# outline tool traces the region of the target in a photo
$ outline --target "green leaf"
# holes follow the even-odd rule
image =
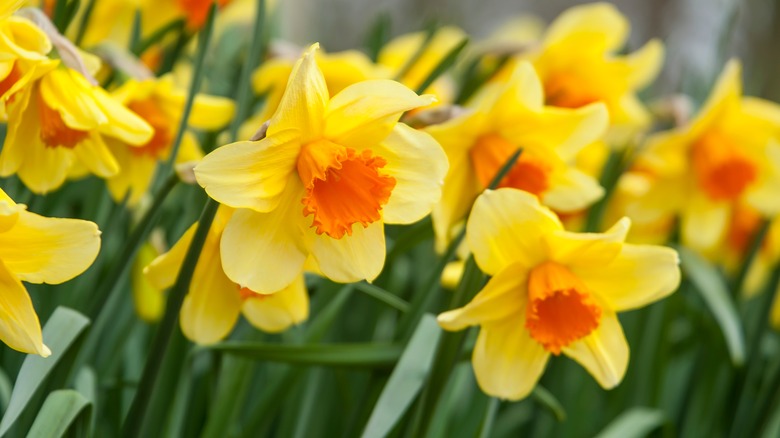
[[[9,404],[12,391],[13,387],[11,382],[6,372],[0,369],[0,408],[4,413],[7,408]]]
[[[58,438],[63,436],[75,426],[82,432],[75,436],[89,436],[88,430],[92,415],[92,404],[76,390],[56,390],[49,394],[37,416],[27,436],[29,438]]]
[[[607,426],[596,438],[635,438],[644,437],[650,434],[651,432],[664,424],[666,420],[662,410],[638,407],[628,410],[622,413]]]
[[[52,352],[48,358],[32,355],[26,357],[18,374],[9,403],[8,407],[0,423],[0,436],[4,435],[14,423],[49,375],[65,354],[86,328],[89,324],[89,320],[81,314],[71,309],[63,307],[58,307],[49,319],[43,329],[43,339]]]
[[[259,360],[304,365],[327,366],[366,367],[390,367],[397,361],[401,354],[401,346],[393,344],[362,343],[358,344],[309,344],[297,345],[229,341],[200,348],[227,354],[251,358]]]
[[[736,366],[741,366],[744,362],[746,352],[744,331],[740,321],[738,313],[725,284],[715,267],[708,263],[695,253],[683,247],[677,248],[681,258],[681,266],[693,285],[698,291],[715,318],[724,336],[732,363]]]
[[[403,313],[407,312],[409,309],[409,303],[395,295],[379,287],[368,283],[362,282],[356,284],[355,288],[369,296]]]
[[[463,49],[468,45],[469,39],[464,37],[440,62],[429,74],[427,78],[419,85],[416,91],[417,94],[422,94],[434,81],[451,67],[454,65]]]
[[[557,421],[562,422],[566,420],[566,412],[562,405],[552,393],[551,393],[545,388],[539,385],[537,385],[531,394],[534,400],[549,410],[553,414]]]
[[[426,313],[421,320],[383,390],[376,404],[362,435],[364,437],[373,437],[386,436],[405,413],[421,389],[431,368],[435,351],[434,346],[438,343],[441,332],[434,316]]]

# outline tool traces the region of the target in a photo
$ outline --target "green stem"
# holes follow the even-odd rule
[[[166,176],[172,172],[175,161],[188,125],[189,117],[191,113],[196,96],[200,88],[203,77],[203,69],[205,57],[207,52],[214,26],[214,20],[218,6],[214,3],[210,8],[207,20],[204,27],[201,31],[198,42],[198,50],[194,66],[194,71],[188,94],[176,136],[171,149],[170,155],[162,170],[161,175]]]
[[[409,312],[409,303],[389,292],[381,288],[371,284],[361,282],[356,284],[355,286],[357,290],[376,300],[385,304],[403,313]]]
[[[246,118],[249,109],[253,94],[250,90],[250,83],[253,71],[261,59],[264,51],[263,42],[265,11],[265,0],[257,0],[257,10],[253,27],[253,34],[247,58],[242,66],[238,86],[236,90],[236,114],[229,129],[231,141],[236,141],[241,124]]]
[[[489,438],[491,434],[497,413],[500,406],[501,402],[498,398],[493,397],[489,401],[487,406],[485,412],[480,428],[479,433],[479,438]]]
[[[436,79],[448,70],[456,62],[458,57],[463,50],[469,43],[469,39],[465,37],[450,51],[429,74],[423,82],[417,87],[416,92],[418,94],[424,93]]]
[[[139,248],[146,238],[160,215],[162,205],[173,188],[178,184],[179,178],[174,174],[169,176],[155,197],[152,205],[131,233],[106,278],[94,295],[97,301],[91,306],[87,316],[94,321],[100,314],[105,313],[104,306],[115,294],[118,284],[130,267]]]
[[[216,201],[209,199],[204,208],[192,241],[189,247],[182,266],[175,283],[169,294],[166,310],[152,343],[139,385],[127,416],[124,422],[122,432],[122,437],[136,437],[140,435],[151,397],[156,384],[157,379],[170,339],[177,324],[181,306],[190,286],[191,280],[201,252],[219,205]]]

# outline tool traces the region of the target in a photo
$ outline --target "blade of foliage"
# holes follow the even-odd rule
[[[77,391],[67,389],[53,391],[47,397],[27,436],[29,438],[58,438],[64,436],[70,431],[76,436],[88,436],[89,432],[92,414],[92,403]]]
[[[58,307],[49,319],[43,329],[43,339],[53,353],[47,358],[29,354],[25,359],[16,380],[7,409],[0,423],[0,436],[4,435],[14,423],[27,406],[35,394],[69,349],[84,331],[89,324],[89,320],[81,314],[71,309],[63,307]]]
[[[681,265],[684,271],[709,308],[716,320],[722,332],[726,342],[732,363],[737,366],[742,365],[745,359],[745,340],[744,331],[737,311],[726,286],[722,278],[714,267],[693,252],[683,247],[677,248],[681,258]]]
[[[429,74],[424,81],[420,84],[416,90],[417,94],[422,94],[430,85],[450,68],[454,65],[463,49],[468,45],[469,39],[464,37],[459,44],[452,49],[447,54]]]
[[[401,353],[401,346],[393,344],[378,344],[374,343],[356,344],[310,344],[296,345],[229,341],[201,348],[227,354],[251,358],[259,360],[303,365],[318,366],[376,367],[388,367],[393,365],[398,359]]]
[[[558,422],[562,422],[566,420],[566,412],[560,401],[548,390],[540,385],[537,385],[531,394],[534,400],[551,412]]]
[[[407,302],[393,294],[375,285],[362,282],[356,284],[355,288],[367,295],[403,313],[407,312],[409,309],[409,305]]]
[[[664,424],[666,420],[663,412],[657,409],[653,409],[640,407],[635,407],[623,412],[595,437],[598,438],[638,438],[648,436],[651,432],[660,427]]]
[[[403,416],[419,392],[430,370],[435,350],[430,347],[438,343],[441,332],[434,316],[427,314],[422,318],[393,371],[376,404],[362,435],[364,437],[373,437],[386,436]]]

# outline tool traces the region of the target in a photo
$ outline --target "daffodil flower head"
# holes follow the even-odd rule
[[[594,3],[572,7],[559,16],[547,29],[536,52],[529,56],[539,73],[545,90],[547,104],[561,107],[578,108],[593,102],[604,102],[608,108],[612,126],[611,133],[618,139],[622,140],[634,130],[647,127],[651,120],[649,113],[637,98],[636,92],[645,87],[655,78],[662,64],[664,52],[663,44],[657,40],[651,40],[638,50],[626,56],[620,56],[615,53],[626,43],[630,28],[629,22],[613,5],[606,3]]]
[[[492,396],[513,400],[522,398],[529,394],[542,374],[550,355],[566,354],[584,366],[604,388],[612,388],[621,382],[627,368],[629,349],[616,313],[645,306],[670,294],[677,288],[680,278],[677,253],[672,249],[658,246],[625,244],[624,240],[630,226],[629,219],[622,219],[604,234],[566,232],[556,215],[530,194],[512,188],[485,192],[476,201],[467,225],[466,239],[478,266],[492,278],[467,306],[440,314],[438,322],[445,330],[458,330],[478,324],[480,329],[472,360],[476,378],[483,391]]]
[[[738,205],[744,204],[769,217],[780,213],[780,141],[780,105],[757,98],[741,96],[740,63],[733,59],[727,64],[712,93],[696,117],[687,125],[651,136],[644,151],[637,159],[637,165],[650,170],[662,181],[647,194],[656,198],[666,198],[665,209],[669,214],[680,214],[683,243],[705,255],[713,255],[727,236],[728,223]]]
[[[131,205],[136,204],[147,191],[151,183],[158,161],[168,159],[181,119],[187,94],[182,90],[175,87],[171,76],[167,75],[158,79],[136,80],[131,78],[111,94],[113,98],[128,108],[150,125],[154,131],[152,136],[147,142],[140,145],[126,142],[119,138],[108,137],[105,142],[121,167],[119,172],[107,180],[109,191],[116,201],[123,199],[126,193],[131,192],[127,202]],[[190,128],[213,131],[222,128],[232,119],[234,112],[234,104],[230,99],[197,94],[187,123]],[[185,131],[176,160],[177,163],[196,161],[203,157],[195,135],[189,131]]]
[[[152,128],[142,119],[113,99],[105,90],[91,83],[80,73],[63,66],[59,66],[46,72],[17,93],[8,105],[9,118],[8,131],[3,149],[0,155],[0,175],[8,176],[16,172],[26,186],[36,193],[45,193],[62,186],[74,162],[78,162],[91,172],[101,177],[111,177],[119,171],[119,165],[105,144],[104,136],[119,138],[130,144],[141,145],[149,141],[153,133]]]
[[[397,122],[403,112],[432,103],[433,97],[418,95],[399,83],[388,80],[370,80],[351,85],[330,98],[324,78],[315,60],[316,43],[303,55],[294,68],[279,107],[269,123],[266,137],[259,141],[245,141],[223,146],[206,156],[195,169],[196,178],[210,196],[219,202],[238,209],[227,224],[222,240],[222,262],[228,277],[242,286],[259,293],[271,293],[286,287],[300,274],[307,259],[316,271],[339,283],[375,279],[383,267],[385,254],[384,223],[411,223],[427,215],[440,196],[440,186],[448,167],[444,152],[431,136]]]
[[[499,183],[499,187],[510,187],[527,191],[539,197],[543,203],[560,212],[572,212],[582,210],[600,198],[604,192],[595,178],[580,171],[571,164],[583,148],[602,137],[608,126],[607,108],[600,102],[576,109],[545,106],[542,85],[532,65],[527,62],[519,62],[514,68],[509,78],[505,81],[488,84],[467,106],[468,111],[443,123],[424,128],[445,148],[450,164],[450,171],[445,180],[441,202],[435,207],[432,215],[437,239],[437,249],[443,250],[450,238],[453,227],[465,218],[475,198],[487,186],[512,154],[522,148],[520,158]]]
[[[0,282],[4,299],[0,301],[0,340],[15,350],[47,357],[51,352],[43,343],[40,324],[27,291],[22,282],[58,284],[71,279],[86,270],[97,256],[100,246],[100,232],[93,222],[70,219],[48,218],[27,211],[24,205],[16,203],[0,189]]]
[[[234,327],[239,315],[243,314],[252,325],[266,332],[277,333],[306,320],[309,313],[309,300],[302,273],[295,278],[289,286],[272,294],[261,294],[240,286],[227,277],[222,267],[220,243],[225,227],[234,212],[230,207],[220,206],[205,243],[194,272],[189,292],[185,298],[180,313],[180,323],[182,331],[187,338],[199,344],[210,344],[224,339]],[[146,278],[152,286],[161,290],[172,286],[180,270],[196,229],[195,223],[168,252],[154,259],[144,270]]]

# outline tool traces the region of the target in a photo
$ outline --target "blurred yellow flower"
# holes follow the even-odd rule
[[[164,294],[162,290],[151,283],[149,279],[144,273],[145,267],[153,262],[159,255],[153,244],[149,242],[145,242],[139,249],[131,269],[131,285],[135,310],[137,315],[143,320],[151,323],[159,321],[163,315],[166,303]]]
[[[128,143],[139,147],[150,140],[153,130],[145,121],[111,98],[108,93],[97,85],[93,85],[81,74],[68,68],[60,67],[47,72],[14,95],[8,105],[9,119],[7,136],[0,157],[0,176],[9,176],[15,172],[28,188],[35,193],[46,193],[61,186],[74,162],[78,162],[92,173],[104,178],[116,175],[120,167],[104,142],[104,136],[119,138]]]
[[[299,276],[308,257],[317,271],[339,283],[374,279],[383,268],[385,256],[384,223],[399,224],[412,223],[427,215],[440,196],[441,183],[447,170],[446,157],[438,144],[429,135],[397,122],[403,112],[432,103],[433,97],[418,95],[399,83],[388,80],[363,81],[348,87],[330,99],[323,75],[315,60],[316,43],[306,53],[293,69],[286,91],[263,140],[238,142],[221,147],[205,157],[195,169],[197,179],[211,197],[223,204],[239,209],[228,223],[222,241],[222,261],[226,273],[231,280],[256,292],[271,293],[286,287]]]
[[[9,17],[18,9],[19,9],[24,2],[24,0],[6,0],[0,6],[0,21]]]
[[[151,184],[158,161],[163,161],[168,159],[180,123],[186,100],[186,92],[175,87],[170,75],[157,79],[151,79],[140,81],[130,79],[112,93],[112,97],[146,121],[153,128],[153,135],[147,142],[140,145],[128,143],[119,138],[106,138],[106,143],[120,165],[120,172],[107,179],[108,188],[115,200],[122,200],[126,193],[130,191],[129,204],[135,205],[146,192]],[[229,99],[199,94],[195,98],[193,107],[188,120],[188,126],[198,129],[213,131],[224,127],[234,115],[234,103]],[[176,162],[198,161],[203,156],[195,136],[188,131],[183,136]]]
[[[510,156],[519,148],[523,148],[522,154],[515,165],[500,183],[498,187],[511,187],[524,190],[540,197],[543,203],[558,211],[571,212],[585,208],[603,195],[603,190],[595,179],[576,169],[571,163],[582,148],[601,137],[608,126],[607,110],[602,103],[596,103],[577,109],[546,107],[540,82],[530,63],[522,62],[516,66],[509,80],[486,85],[480,93],[471,100],[467,112],[444,123],[425,128],[443,147],[449,159],[450,171],[445,180],[441,202],[434,207],[433,217],[438,249],[443,250],[450,239],[454,227],[465,218],[475,198],[490,182]]]
[[[727,65],[710,96],[697,116],[688,124],[679,128],[654,135],[648,139],[646,148],[636,161],[638,168],[648,170],[659,179],[648,192],[645,201],[649,208],[669,215],[680,214],[682,242],[706,256],[713,256],[721,246],[727,234],[728,223],[737,205],[744,204],[767,216],[773,216],[780,212],[780,106],[761,99],[741,96],[740,63],[732,59]]]
[[[280,332],[307,319],[309,311],[309,302],[302,273],[295,278],[289,286],[270,295],[263,295],[242,287],[229,279],[222,268],[220,244],[225,227],[234,211],[230,207],[220,206],[204,245],[193,275],[190,289],[182,305],[180,316],[180,325],[186,337],[199,344],[209,344],[224,339],[230,332],[236,323],[239,313],[243,314],[252,325],[266,332]],[[151,285],[161,290],[172,286],[180,270],[196,229],[197,223],[188,229],[170,251],[156,258],[144,271]]]
[[[664,50],[662,43],[657,40],[651,40],[638,50],[626,56],[619,56],[615,53],[625,45],[630,29],[629,21],[612,5],[607,3],[594,3],[572,7],[560,15],[547,29],[537,50],[528,55],[540,75],[548,105],[572,108],[578,108],[594,102],[604,102],[609,110],[611,127],[610,134],[615,142],[623,142],[627,140],[626,136],[646,127],[652,122],[650,115],[635,94],[654,80],[663,62]]]
[[[0,281],[3,298],[0,302],[0,339],[10,347],[22,352],[47,356],[52,352],[43,344],[40,324],[27,291],[21,282],[60,284],[84,272],[96,258],[100,247],[100,232],[95,224],[84,220],[48,218],[26,211],[25,205],[15,203],[6,193],[0,190]]]
[[[620,384],[627,368],[629,349],[616,313],[641,307],[661,299],[675,291],[680,281],[677,253],[673,249],[657,246],[625,244],[624,240],[631,222],[623,218],[604,234],[580,234],[565,231],[554,213],[541,205],[536,197],[515,189],[485,191],[476,201],[467,226],[467,242],[479,267],[492,278],[468,305],[438,315],[439,324],[446,330],[459,330],[478,324],[480,329],[472,360],[477,381],[485,394],[515,401],[528,395],[539,379],[551,354],[565,354],[580,363],[606,389]]]

